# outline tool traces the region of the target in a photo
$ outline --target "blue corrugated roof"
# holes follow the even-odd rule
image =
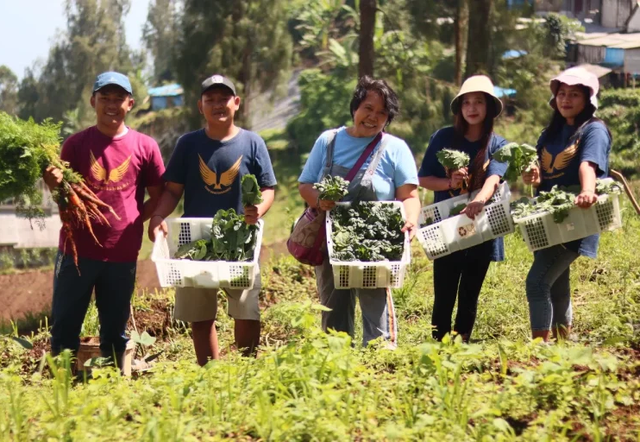
[[[170,84],[153,88],[148,89],[148,94],[153,97],[162,96],[177,96],[183,94],[183,89],[181,85],[176,83],[172,83],[174,84]]]
[[[515,96],[517,92],[515,89],[503,88],[496,86],[494,86],[494,93],[497,97],[501,97],[505,96],[510,97]]]

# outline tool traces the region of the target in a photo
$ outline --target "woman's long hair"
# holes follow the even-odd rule
[[[471,161],[469,172],[471,176],[471,181],[468,186],[470,192],[481,188],[484,183],[486,172],[484,167],[486,152],[493,133],[494,122],[497,112],[495,101],[489,94],[484,93],[486,105],[486,115],[483,124],[482,135],[480,139],[481,143],[481,147],[476,156]],[[462,113],[462,105],[460,105],[454,119],[454,131],[453,148],[456,149],[460,147],[464,141],[464,138],[469,126]],[[458,98],[462,100],[464,96]]]

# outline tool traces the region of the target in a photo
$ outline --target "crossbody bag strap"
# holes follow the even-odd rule
[[[326,157],[323,172],[323,176],[329,173],[332,167],[334,154],[334,150],[338,130],[334,129],[329,136],[329,141],[327,145]]]
[[[373,139],[365,149],[345,178],[345,180],[350,181],[354,178],[366,160],[370,155],[374,149],[377,144],[378,144],[382,137],[383,133],[381,132]]]

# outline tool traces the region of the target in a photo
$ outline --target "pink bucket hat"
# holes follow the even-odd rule
[[[599,82],[597,76],[594,74],[581,67],[573,67],[564,71],[550,81],[550,88],[553,96],[549,103],[555,110],[555,97],[559,88],[561,83],[567,84],[568,86],[581,85],[587,87],[590,91],[590,103],[597,109],[598,105],[597,98],[597,94],[599,90]]]

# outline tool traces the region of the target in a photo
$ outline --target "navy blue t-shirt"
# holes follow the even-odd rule
[[[436,157],[436,153],[443,149],[453,149],[465,152],[469,155],[471,164],[482,147],[482,142],[479,140],[472,142],[464,138],[458,146],[453,147],[455,131],[454,127],[450,126],[437,131],[432,135],[420,169],[417,176],[421,177],[434,176],[440,178],[448,178],[445,169]],[[508,143],[505,139],[497,134],[493,133],[489,141],[484,163],[488,163],[486,170],[486,177],[493,175],[499,175],[501,178],[506,172],[509,164],[505,162],[500,162],[493,158],[493,154],[501,147]],[[491,261],[500,261],[504,260],[504,246],[503,237],[493,239],[493,252],[491,256]],[[440,202],[460,194],[460,188],[446,191],[434,191],[434,202]]]
[[[611,148],[611,139],[605,125],[600,120],[589,123],[583,127],[580,134],[576,134],[577,127],[565,124],[557,134],[547,139],[544,132],[539,139],[537,146],[540,165],[541,183],[537,191],[549,191],[554,185],[563,186],[580,185],[579,172],[579,167],[582,162],[587,161],[596,165],[596,177],[603,178],[608,175],[609,155]],[[593,235],[586,238],[566,243],[565,247],[575,251],[581,255],[596,258],[599,235]]]
[[[214,140],[208,137],[203,128],[180,137],[170,159],[163,177],[165,181],[184,184],[184,217],[213,217],[218,210],[234,208],[237,213],[243,213],[241,198],[241,176],[254,173],[260,187],[272,187],[276,185],[276,180],[266,145],[261,137],[253,132],[242,129],[232,139],[224,141]]]

